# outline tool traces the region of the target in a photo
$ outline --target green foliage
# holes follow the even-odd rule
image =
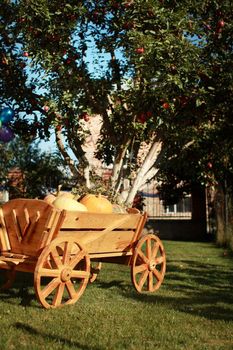
[[[17,111],[12,127],[15,132],[26,139],[49,137],[53,128],[62,127],[62,132],[81,164],[83,155],[80,149],[87,135],[82,125],[83,113],[100,113],[103,118],[97,156],[108,163],[130,155],[132,159],[136,159],[139,144],[143,141],[153,140],[154,134],[159,135],[163,147],[159,165],[159,178],[166,188],[183,193],[180,184],[184,184],[184,191],[188,190],[188,184],[195,182],[211,185],[224,182],[233,183],[232,134],[232,33],[232,5],[230,0],[162,1],[157,0],[95,1],[86,0],[80,1],[4,1],[0,4],[0,49],[0,104],[9,104]],[[94,61],[93,52],[97,52],[94,73],[89,70]]]
[[[183,193],[179,184],[183,184],[184,193],[187,189],[187,183],[197,182],[208,185],[214,186],[218,183],[223,186],[227,186],[232,191],[232,181],[233,177],[232,166],[232,127],[232,96],[233,76],[230,66],[232,59],[232,4],[228,1],[216,1],[212,3],[206,1],[200,6],[196,6],[196,10],[192,14],[192,24],[198,27],[199,35],[197,42],[198,52],[198,65],[191,71],[184,61],[182,65],[183,70],[188,68],[188,72],[192,74],[182,94],[177,96],[173,95],[174,107],[167,120],[166,127],[162,126],[164,134],[164,157],[160,166],[160,179],[163,183],[160,189],[166,192],[168,187],[172,197],[175,189],[178,195]]]

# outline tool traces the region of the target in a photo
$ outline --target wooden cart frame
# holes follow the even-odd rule
[[[143,230],[147,217],[146,213],[142,214],[137,209],[129,209],[127,213],[120,213],[104,214],[59,210],[42,200],[26,199],[14,199],[4,204],[0,209],[0,274],[5,272],[6,280],[1,288],[9,288],[14,280],[16,271],[30,272],[34,274],[34,287],[38,301],[46,308],[52,308],[75,303],[83,293],[88,283],[94,281],[101,266],[101,262],[111,262],[130,266],[132,283],[138,292],[153,292],[159,288],[164,278],[166,267],[166,258],[164,248],[160,239],[153,234],[143,234]]]

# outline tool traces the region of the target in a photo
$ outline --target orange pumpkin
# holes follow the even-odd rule
[[[97,195],[91,194],[86,194],[79,202],[84,205],[86,205],[85,206],[89,212],[102,213],[111,213],[113,212],[113,208],[111,202],[105,197],[100,194],[96,196]]]

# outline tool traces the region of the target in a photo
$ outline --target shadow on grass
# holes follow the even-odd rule
[[[103,289],[107,289],[116,288],[122,290],[122,289],[124,290],[125,289],[127,285],[125,280],[114,280],[107,282],[98,280],[94,283],[99,287]]]
[[[101,350],[103,349],[95,346],[93,347],[92,345],[91,347],[87,346],[75,341],[70,341],[70,340],[63,337],[56,336],[51,334],[39,331],[35,328],[20,322],[18,322],[14,324],[14,326],[15,328],[20,329],[24,332],[26,332],[30,334],[30,335],[37,336],[44,338],[46,338],[46,342],[48,340],[55,341],[57,342],[58,341],[64,345],[65,346],[66,345],[74,347],[77,347],[78,349],[89,350]]]
[[[177,262],[175,260],[168,262],[168,267],[165,279],[158,294],[154,293],[139,294],[134,291],[131,293],[124,293],[125,297],[132,298],[147,303],[154,303],[168,306],[168,307],[178,311],[200,316],[212,320],[216,320],[233,321],[233,295],[232,291],[233,283],[233,269],[228,268],[226,272],[222,265],[220,269],[217,265],[205,264],[206,265],[190,260],[184,260]]]
[[[25,307],[32,307],[30,306],[37,307],[35,306],[40,307],[40,305],[32,304],[32,302],[36,301],[36,295],[34,290],[33,281],[33,275],[28,273],[21,272],[17,272],[16,274],[16,278],[11,288],[4,290],[0,290],[0,295],[2,300],[9,303],[14,303],[16,299],[20,300],[19,304]],[[1,283],[3,279],[4,278],[0,279],[0,283]]]

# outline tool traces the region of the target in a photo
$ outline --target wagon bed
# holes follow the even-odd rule
[[[152,292],[159,288],[165,275],[166,259],[162,242],[153,234],[143,235],[143,230],[147,217],[146,213],[141,214],[137,209],[129,209],[127,213],[117,213],[105,214],[59,210],[42,200],[26,199],[15,199],[4,204],[0,209],[0,271],[7,270],[7,279],[3,287],[8,288],[14,280],[15,272],[20,271],[34,273],[34,287],[38,300],[46,308],[55,307],[75,303],[83,293],[88,283],[94,281],[100,268],[102,262],[113,262],[119,264],[130,265],[132,282],[138,292],[148,291]]]

